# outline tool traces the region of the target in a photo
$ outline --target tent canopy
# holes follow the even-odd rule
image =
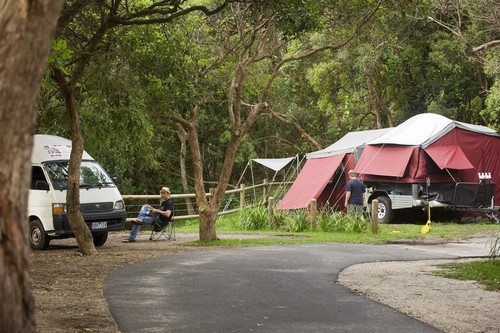
[[[317,199],[336,170],[344,158],[345,154],[341,154],[319,159],[308,159],[299,175],[283,198],[278,204],[277,209],[295,209],[308,207],[312,198]]]
[[[423,113],[415,116],[402,123],[388,132],[367,143],[372,145],[379,144],[391,144],[404,145],[421,146],[424,148],[430,145],[441,137],[455,128],[458,128],[473,132],[489,135],[498,136],[497,132],[487,127],[483,126],[468,124],[452,120],[440,115],[431,113]]]
[[[287,158],[282,158],[266,159],[262,159],[256,158],[258,159],[251,159],[254,161],[262,165],[275,171],[276,172],[280,170],[290,163],[296,157],[291,157]]]
[[[386,128],[382,129],[350,132],[345,135],[340,139],[331,145],[321,150],[305,154],[307,159],[314,158],[322,158],[334,155],[341,154],[349,153],[353,152],[356,148],[364,146],[368,142],[390,131],[393,128]]]

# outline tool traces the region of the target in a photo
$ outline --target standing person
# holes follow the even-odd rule
[[[351,214],[360,214],[363,209],[365,201],[365,192],[366,186],[361,180],[357,179],[358,174],[355,170],[351,170],[347,173],[350,179],[346,185],[345,201],[345,205],[347,208],[347,212]]]
[[[144,205],[141,209],[138,218],[132,221],[133,226],[132,227],[130,234],[127,239],[123,240],[123,242],[134,242],[140,230],[142,225],[151,225],[159,220],[162,226],[166,226],[171,220],[173,215],[174,205],[172,198],[170,196],[170,189],[167,187],[163,187],[160,191],[162,201],[159,209],[156,209],[149,205]],[[148,211],[147,213],[144,211]]]

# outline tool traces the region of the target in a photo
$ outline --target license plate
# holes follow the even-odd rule
[[[92,222],[92,229],[106,229],[107,227],[107,222]]]

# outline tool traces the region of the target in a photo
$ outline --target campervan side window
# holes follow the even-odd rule
[[[80,187],[91,188],[98,188],[108,186],[116,186],[112,180],[102,168],[96,162],[90,161],[82,161],[80,171]],[[62,190],[67,189],[67,184],[69,168],[69,163],[66,161],[59,161],[57,162],[49,162],[45,164],[46,169],[48,173],[53,186],[55,190]]]
[[[45,182],[46,185],[47,183],[47,181],[42,169],[40,166],[33,166],[32,169],[31,178],[31,182],[30,189],[35,190],[40,189],[40,185],[38,188],[37,186],[37,182]]]

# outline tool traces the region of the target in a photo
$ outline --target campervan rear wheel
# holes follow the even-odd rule
[[[378,222],[381,223],[388,223],[390,222],[392,217],[392,213],[391,202],[389,198],[384,196],[379,196],[381,197],[377,197],[378,203]]]
[[[34,250],[44,250],[48,248],[50,242],[50,238],[45,232],[43,225],[39,219],[35,219],[30,221],[29,228],[29,235],[31,248]]]
[[[107,240],[108,236],[108,232],[106,230],[106,232],[95,234],[93,234],[93,241],[95,246],[101,246],[105,244]]]

